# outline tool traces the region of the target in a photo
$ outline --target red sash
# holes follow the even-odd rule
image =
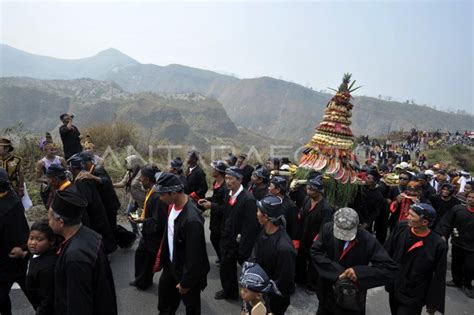
[[[346,248],[344,249],[340,256],[339,261],[341,261],[347,254],[355,245],[358,242],[355,239],[351,241],[350,242]]]
[[[155,273],[161,271],[163,267],[161,264],[161,255],[164,237],[164,234],[160,243],[159,250],[158,250],[153,269],[154,274]],[[167,219],[173,207],[173,205],[169,205],[168,208],[168,212]],[[164,233],[167,233],[167,230],[165,230]]]

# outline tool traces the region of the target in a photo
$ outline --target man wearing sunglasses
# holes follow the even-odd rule
[[[390,200],[393,201],[398,196],[406,190],[409,182],[412,178],[412,176],[409,172],[405,171],[404,171],[399,174],[399,184],[397,187],[393,187],[390,192],[389,195]]]
[[[391,232],[395,229],[397,222],[407,220],[410,207],[416,203],[431,203],[423,197],[422,191],[422,187],[420,182],[415,180],[410,180],[407,185],[406,189],[402,192],[392,201],[390,205],[389,210],[391,214],[390,220]],[[400,179],[405,176],[401,174]]]

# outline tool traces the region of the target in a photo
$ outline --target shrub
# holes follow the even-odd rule
[[[443,163],[446,167],[451,166],[457,169],[463,169],[470,172],[474,171],[474,161],[472,157],[474,153],[474,149],[470,147],[462,145],[456,145],[454,146],[445,146],[434,149],[424,151],[427,157],[428,164]]]
[[[130,145],[137,147],[139,142],[139,128],[133,123],[125,121],[113,121],[109,122],[94,123],[86,127],[82,132],[83,139],[86,135],[90,135],[96,151],[100,153],[104,151],[109,146],[113,149],[117,149],[124,148]]]
[[[457,145],[449,147],[447,151],[451,154],[458,165],[462,168],[466,170],[473,171],[474,169],[474,160],[472,157],[474,153],[473,149],[469,147],[461,145]]]

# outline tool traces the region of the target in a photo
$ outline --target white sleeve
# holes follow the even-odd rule
[[[467,181],[465,177],[463,176],[462,175],[459,181],[460,185],[459,192],[464,192],[464,188]]]

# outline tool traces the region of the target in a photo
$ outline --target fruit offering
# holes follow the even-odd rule
[[[350,183],[355,184],[358,180],[357,174],[354,168],[358,163],[355,155],[353,154],[352,149],[354,142],[354,137],[350,128],[351,122],[350,118],[352,115],[351,111],[354,106],[350,103],[351,97],[351,93],[359,88],[353,88],[356,81],[351,81],[351,74],[346,73],[341,84],[335,94],[327,104],[323,120],[316,129],[316,132],[308,144],[300,161],[299,167],[314,170],[330,176],[343,184]]]

